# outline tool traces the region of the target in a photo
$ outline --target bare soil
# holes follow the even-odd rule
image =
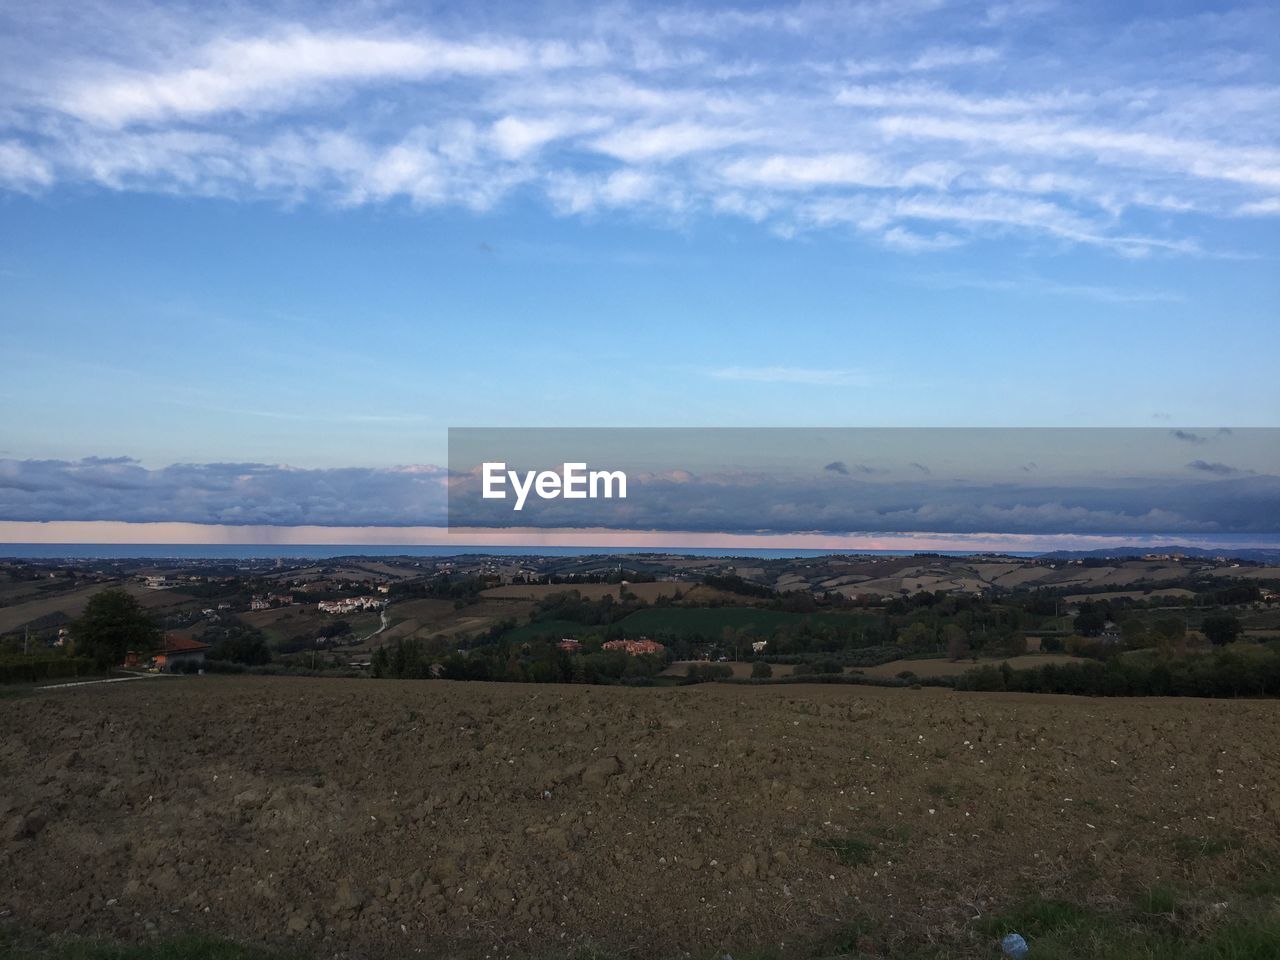
[[[0,916],[40,929],[138,939],[195,929],[332,956],[500,956],[588,943],[655,958],[681,950],[773,948],[797,956],[856,922],[856,948],[874,956],[904,941],[946,944],[949,956],[991,956],[993,946],[974,935],[972,919],[1030,894],[1101,904],[1124,902],[1155,883],[1204,892],[1237,881],[1275,851],[1280,829],[1280,705],[1274,702],[1086,699],[841,686],[609,688],[405,681],[192,677],[75,688],[0,699]]]

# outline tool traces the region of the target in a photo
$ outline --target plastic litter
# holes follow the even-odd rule
[[[1003,954],[1013,960],[1021,960],[1029,955],[1029,947],[1023,936],[1017,933],[1009,933],[1002,940],[1001,945]]]

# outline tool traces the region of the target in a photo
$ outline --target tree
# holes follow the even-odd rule
[[[911,650],[924,650],[931,646],[933,641],[933,632],[925,623],[915,622],[910,624],[900,632],[897,642],[898,646]]]
[[[968,655],[969,650],[968,637],[964,629],[956,624],[948,624],[942,629],[947,645],[947,657],[952,661],[958,661]]]
[[[1136,617],[1131,617],[1121,622],[1120,627],[1127,649],[1137,649],[1142,647],[1146,644],[1147,636],[1147,631],[1145,623]]]
[[[208,642],[212,642],[212,646],[208,654],[209,659],[235,662],[250,665],[258,665],[270,663],[272,656],[263,634],[256,629],[238,626],[224,628],[221,632],[209,631],[202,638]]]
[[[1242,625],[1239,619],[1231,614],[1221,613],[1208,616],[1202,621],[1201,629],[1206,638],[1216,646],[1222,646],[1235,641],[1242,632]]]
[[[81,617],[72,624],[71,631],[77,654],[92,658],[100,669],[122,664],[129,650],[146,653],[160,646],[164,633],[151,619],[133,596],[119,589],[109,589],[96,594],[90,598]]]
[[[1103,606],[1089,602],[1083,602],[1080,607],[1074,622],[1075,630],[1084,637],[1095,637],[1101,634],[1107,621],[1106,610]]]
[[[751,673],[751,677],[755,679],[766,679],[772,677],[772,668],[768,662],[762,660],[758,660],[753,663]]]

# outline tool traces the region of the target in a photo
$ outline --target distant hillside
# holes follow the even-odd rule
[[[1129,558],[1150,555],[1180,555],[1196,558],[1225,558],[1263,562],[1280,562],[1280,549],[1256,548],[1232,548],[1210,549],[1179,545],[1162,545],[1138,547],[1119,547],[1082,551],[1057,551],[1039,555],[1036,559],[1051,559],[1055,560]]]

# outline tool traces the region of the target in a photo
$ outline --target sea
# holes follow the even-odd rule
[[[116,560],[139,559],[174,560],[320,560],[338,557],[445,557],[469,555],[565,557],[615,555],[680,555],[704,557],[735,557],[762,559],[783,559],[828,556],[836,554],[861,555],[908,556],[923,552],[918,550],[867,550],[848,551],[809,549],[741,549],[676,547],[664,548],[653,547],[608,549],[599,547],[542,547],[355,545],[121,544],[0,543],[0,559],[97,559]],[[1000,556],[1031,557],[1039,555],[1038,551],[1001,551]],[[949,556],[973,556],[975,551],[946,551],[936,550],[928,553]]]

